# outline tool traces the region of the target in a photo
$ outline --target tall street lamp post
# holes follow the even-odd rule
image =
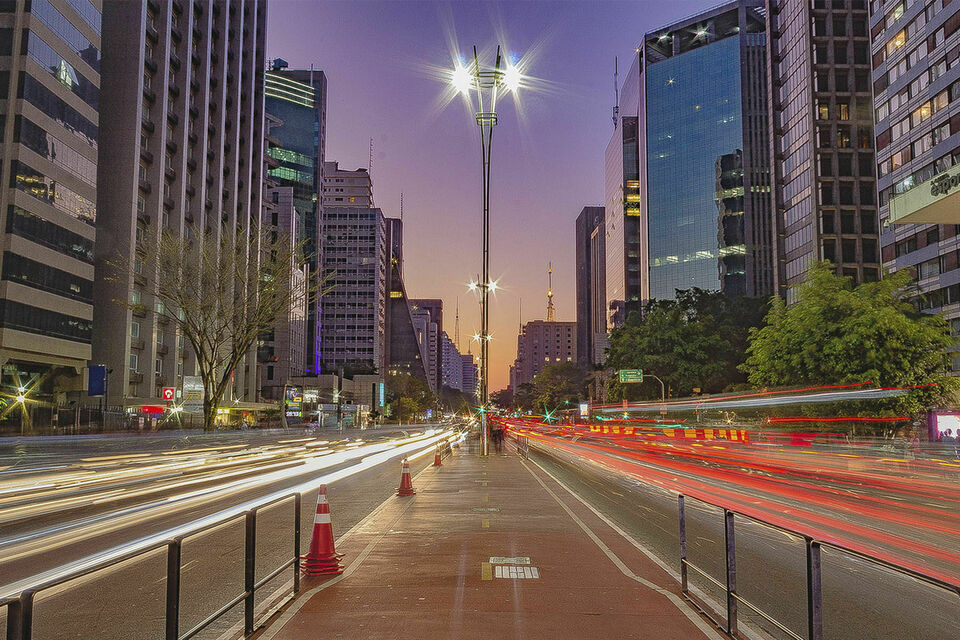
[[[509,66],[502,68],[501,46],[497,47],[496,59],[493,68],[481,68],[475,45],[473,65],[466,67],[459,66],[454,70],[452,82],[455,88],[465,94],[476,92],[475,122],[480,128],[480,137],[482,156],[482,274],[477,286],[480,290],[480,304],[481,328],[479,336],[480,346],[480,379],[479,384],[481,428],[481,456],[489,454],[488,395],[489,345],[491,337],[489,331],[489,295],[496,285],[490,280],[489,257],[490,184],[491,151],[493,127],[498,123],[496,107],[498,95],[502,90],[513,91],[519,88],[520,74],[516,68]]]

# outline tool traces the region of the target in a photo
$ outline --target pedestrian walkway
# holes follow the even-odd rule
[[[335,578],[305,580],[300,597],[256,636],[260,640],[302,640],[318,638],[548,638],[552,640],[580,638],[713,639],[726,638],[680,598],[676,581],[531,462],[514,455],[479,456],[463,447],[440,468],[429,467],[415,479],[416,496],[389,500],[337,543],[347,571]],[[331,511],[336,519],[336,496],[331,492]]]

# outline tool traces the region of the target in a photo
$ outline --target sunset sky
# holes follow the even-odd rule
[[[478,301],[466,288],[480,270],[480,150],[478,128],[464,99],[453,95],[445,70],[452,68],[457,52],[465,57],[476,44],[491,64],[498,42],[533,77],[517,99],[508,96],[499,106],[500,122],[494,131],[491,207],[491,271],[502,287],[491,306],[490,390],[505,388],[515,352],[521,298],[523,321],[545,318],[548,261],[553,263],[556,319],[575,321],[574,220],[584,205],[603,205],[603,153],[613,131],[614,59],[618,55],[623,73],[644,33],[718,3],[690,0],[615,2],[392,2],[275,0],[269,4],[267,56],[288,60],[290,67],[323,69],[328,81],[326,161],[336,160],[347,170],[368,166],[370,137],[375,141],[372,172],[375,203],[388,216],[398,216],[403,192],[405,281],[410,297],[441,297],[444,301],[444,329],[453,339],[455,310],[459,298],[461,351],[479,327]]]

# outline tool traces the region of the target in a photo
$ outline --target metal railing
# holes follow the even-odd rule
[[[960,596],[960,585],[953,584],[911,569],[835,544],[820,540],[810,536],[727,508],[707,500],[678,493],[680,572],[681,591],[685,598],[731,637],[740,637],[738,626],[738,606],[744,605],[791,638],[798,640],[823,640],[822,549],[826,547],[875,565],[912,578]],[[803,637],[738,593],[737,586],[735,528],[735,518],[741,518],[804,540],[806,563],[806,589],[807,609],[806,613],[807,635]],[[707,571],[689,561],[687,554],[686,523],[686,502],[688,498],[723,511],[723,541],[724,581],[718,580]],[[690,568],[724,592],[726,601],[720,604],[725,608],[725,619],[719,619],[710,607],[691,594],[688,583],[688,572]]]
[[[122,549],[106,558],[33,584],[14,595],[0,597],[0,613],[6,611],[6,640],[32,640],[34,628],[34,606],[37,595],[66,583],[83,578],[133,559],[142,559],[154,552],[166,550],[165,587],[164,640],[190,640],[236,606],[243,604],[244,638],[254,633],[256,626],[256,592],[290,568],[292,575],[292,595],[300,591],[300,564],[302,496],[307,490],[295,490],[290,492],[270,497],[243,510],[235,510],[219,518],[214,514],[201,525],[169,538],[132,545],[127,552]],[[185,632],[181,633],[181,589],[182,551],[184,542],[199,535],[240,520],[244,522],[243,590],[214,612]],[[258,512],[291,500],[295,508],[292,538],[289,544],[294,554],[266,575],[256,580],[257,561],[256,554]],[[429,451],[439,442],[447,453],[451,444],[459,444],[463,438],[462,433],[458,439],[449,431],[425,438],[422,452]],[[308,490],[319,488],[319,483]],[[391,455],[402,455],[402,451]]]
[[[143,557],[157,550],[166,549],[166,591],[164,640],[187,640],[194,637],[236,606],[243,602],[244,612],[244,637],[251,635],[255,628],[255,593],[286,570],[292,567],[292,594],[299,592],[300,582],[300,558],[302,496],[298,491],[269,500],[239,514],[233,514],[210,522],[183,535],[132,550],[77,571],[68,573],[40,583],[21,592],[18,598],[8,598],[0,602],[0,607],[7,607],[6,640],[32,640],[35,598],[39,593],[129,560]],[[180,632],[180,607],[182,554],[184,540],[242,519],[244,523],[244,581],[242,593],[233,597],[229,602],[184,633]],[[292,544],[293,556],[262,578],[256,581],[256,529],[258,512],[292,499],[294,507],[294,520]]]

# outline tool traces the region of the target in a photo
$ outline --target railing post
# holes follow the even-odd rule
[[[19,640],[32,640],[32,629],[33,607],[35,591],[29,589],[21,593],[19,605],[20,613],[20,631]]]
[[[300,588],[300,563],[301,531],[301,520],[302,496],[298,492],[295,496],[295,509],[294,538],[293,589],[294,593],[298,593]]]
[[[688,591],[688,570],[686,561],[687,557],[686,534],[685,511],[685,498],[683,494],[678,494],[679,528],[680,560],[681,592],[686,595]]]
[[[180,596],[182,539],[177,538],[168,544],[167,557],[166,600],[165,619],[166,627],[165,636],[166,640],[179,640],[179,606]]]
[[[245,513],[245,576],[244,623],[245,637],[250,635],[254,632],[255,576],[255,561],[256,511],[252,510]]]
[[[7,604],[6,609],[7,622],[6,625],[6,636],[7,640],[20,640],[21,636],[21,613],[22,609],[19,601],[14,601]]]
[[[822,618],[821,547],[820,543],[808,538],[806,542],[807,578],[808,639],[809,640],[822,640],[823,635]]]
[[[724,535],[725,557],[726,587],[727,629],[727,634],[735,637],[737,633],[737,613],[736,586],[735,548],[734,527],[734,512],[724,509]]]

